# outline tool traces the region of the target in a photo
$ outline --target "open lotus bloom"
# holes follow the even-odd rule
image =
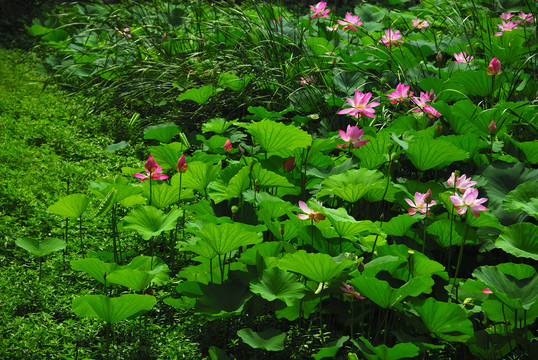
[[[425,214],[430,215],[429,210],[432,206],[436,205],[437,202],[433,200],[426,204],[426,198],[427,196],[431,198],[431,191],[427,191],[429,192],[423,193],[416,192],[414,196],[414,203],[411,199],[405,198],[405,201],[411,206],[408,210],[409,215],[413,215],[417,213]]]
[[[412,24],[415,28],[420,29],[426,28],[430,25],[428,21],[424,20],[421,20],[417,18],[413,20],[412,19]]]
[[[449,197],[454,206],[457,210],[457,213],[461,215],[465,214],[468,209],[474,217],[480,217],[479,211],[488,210],[485,206],[481,205],[489,199],[487,198],[482,198],[478,199],[478,189],[472,188],[468,188],[462,196],[461,196],[456,193],[452,196]]]
[[[141,179],[140,182],[142,182],[150,179],[157,180],[164,180],[170,177],[164,174],[161,174],[162,169],[155,161],[151,154],[145,164],[145,170],[146,174],[136,173],[132,175],[135,177]]]
[[[453,53],[455,60],[454,62],[459,63],[468,63],[474,58],[473,56],[469,56],[465,53],[467,52],[460,52],[459,54]]]
[[[494,36],[501,36],[504,31],[511,31],[514,29],[518,29],[518,22],[514,21],[507,21],[509,22],[502,21],[502,24],[497,24],[497,25],[501,30],[501,31],[494,34]]]
[[[316,223],[327,218],[322,214],[314,210],[309,209],[309,208],[305,202],[299,200],[298,204],[300,208],[305,214],[299,214],[297,215],[300,219],[305,220],[310,220],[308,219],[315,221]],[[317,202],[321,205],[323,204],[319,202]]]
[[[330,9],[326,9],[326,7],[327,3],[325,1],[321,1],[314,6],[310,5],[311,10],[315,13],[311,15],[311,18],[329,18],[329,15]]]
[[[402,36],[399,30],[394,31],[391,29],[387,29],[383,31],[386,33],[384,34],[379,42],[382,43],[387,47],[391,45],[398,46],[399,44],[397,43],[402,43],[405,41],[401,40],[400,40]]]
[[[363,93],[357,90],[356,89],[353,99],[347,98],[346,99],[351,108],[347,108],[342,110],[337,113],[340,114],[348,114],[356,118],[363,116],[374,118],[375,109],[372,109],[381,104],[377,102],[368,103],[368,102],[372,96],[372,93]]]
[[[339,130],[339,134],[342,139],[347,143],[337,145],[338,148],[346,149],[349,148],[354,149],[364,145],[371,140],[366,139],[364,140],[360,140],[363,135],[363,129],[361,129],[357,126],[352,126],[348,125],[346,132]]]
[[[461,193],[464,194],[467,189],[472,187],[478,183],[475,181],[471,181],[471,177],[467,178],[465,174],[462,175],[457,177],[453,171],[450,177],[447,181],[446,183],[448,188],[457,190]]]
[[[344,20],[338,20],[337,22],[341,25],[343,26],[342,30],[350,30],[354,32],[358,31],[357,30],[356,26],[364,25],[362,24],[364,23],[360,22],[360,18],[356,15],[351,15],[348,11],[345,16]]]
[[[413,96],[414,92],[409,92],[410,86],[407,86],[403,83],[399,83],[396,88],[396,90],[384,96],[389,97],[391,105],[392,104],[396,104],[399,102],[405,102],[409,101],[410,97]]]

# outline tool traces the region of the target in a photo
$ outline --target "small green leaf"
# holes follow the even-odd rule
[[[344,270],[354,262],[348,260],[344,260],[338,264],[330,255],[318,253],[308,253],[304,250],[300,250],[292,254],[288,253],[281,259],[278,266],[284,270],[296,272],[310,279],[320,283],[326,282],[341,274]]]
[[[72,305],[73,312],[77,315],[83,317],[91,317],[98,318],[108,323],[113,324],[151,309],[157,302],[155,296],[132,294],[128,294],[113,298],[109,298],[103,295],[89,295],[77,298],[73,300]]]
[[[54,204],[48,207],[48,211],[66,218],[70,218],[75,219],[80,217],[85,211],[89,203],[89,199],[86,195],[82,194],[72,194],[63,197]]]
[[[176,222],[181,213],[180,211],[176,209],[171,211],[167,214],[165,214],[160,210],[152,206],[141,206],[130,211],[128,215],[124,219],[125,224],[123,228],[137,231],[145,240],[147,240],[154,236],[158,236],[164,231],[175,229]]]
[[[73,260],[70,262],[72,269],[85,272],[98,281],[103,284],[105,283],[105,275],[112,273],[117,267],[117,263],[106,263],[99,259],[95,258],[86,258],[84,259]]]
[[[253,123],[249,126],[247,130],[252,136],[255,142],[259,143],[269,156],[275,155],[285,157],[294,150],[298,148],[306,148],[312,144],[312,137],[306,132],[292,125],[286,125],[270,120],[264,120],[259,122]]]
[[[179,134],[180,130],[178,126],[172,123],[163,123],[165,124],[160,124],[152,126],[149,126],[144,129],[144,139],[152,139],[157,140],[163,143],[169,143],[173,137]]]
[[[342,336],[336,341],[331,342],[327,344],[322,348],[315,354],[312,357],[316,360],[320,360],[328,357],[333,359],[336,355],[338,351],[344,344],[346,342],[349,340],[349,336]]]
[[[407,358],[414,358],[418,355],[420,350],[417,346],[412,343],[400,343],[393,346],[394,347],[389,347],[383,344],[375,347],[364,337],[360,337],[358,342],[354,342],[359,349],[368,360],[397,360]]]
[[[42,240],[26,237],[15,240],[15,244],[18,246],[28,251],[32,254],[39,257],[45,256],[53,252],[61,250],[65,248],[66,244],[64,240],[52,237]]]
[[[220,88],[216,88],[212,85],[207,85],[199,88],[190,89],[184,92],[178,96],[177,100],[182,101],[187,100],[191,100],[196,102],[201,105],[206,103],[212,95],[218,92],[224,90]]]
[[[256,232],[247,230],[242,224],[236,223],[229,223],[219,224],[207,223],[198,234],[218,255],[224,255],[243,246],[255,244],[262,242],[262,234]]]
[[[265,269],[260,280],[251,281],[250,286],[251,291],[256,294],[269,301],[273,301],[279,299],[285,302],[287,306],[291,306],[299,299],[303,298],[305,288],[296,275],[282,270],[276,267]]]
[[[247,344],[254,348],[264,349],[268,351],[279,351],[284,350],[284,343],[286,339],[286,333],[280,331],[276,329],[270,328],[258,333],[255,332],[249,328],[245,328],[237,331],[237,335]]]

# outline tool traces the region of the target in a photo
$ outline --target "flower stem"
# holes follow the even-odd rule
[[[462,241],[460,245],[460,249],[457,263],[452,287],[451,292],[451,294],[456,286],[456,300],[457,300],[457,289],[456,285],[457,281],[457,278],[459,271],[463,255],[463,251],[468,231],[469,226],[467,222],[465,222],[464,231],[462,237]]]

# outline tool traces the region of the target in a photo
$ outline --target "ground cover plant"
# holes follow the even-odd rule
[[[48,216],[56,219],[60,239],[15,239],[20,249],[40,257],[63,249],[65,258],[56,257],[57,268],[64,263],[85,282],[64,309],[73,320],[101,329],[93,343],[86,338],[84,355],[100,358],[125,358],[122,346],[135,347],[124,337],[151,338],[144,358],[193,357],[192,348],[158,350],[159,337],[147,335],[172,321],[179,336],[190,336],[200,343],[197,356],[215,358],[365,358],[370,359],[439,358],[526,359],[537,351],[536,322],[538,316],[537,141],[536,2],[524,1],[436,1],[408,2],[395,0],[385,4],[352,4],[344,11],[320,1],[298,14],[276,3],[155,2],[128,7],[91,2],[58,9],[62,16],[37,21],[27,29],[51,52],[44,65],[64,84],[82,90],[96,106],[113,108],[128,115],[127,131],[115,131],[108,150],[117,155],[136,146],[141,159],[89,180],[87,188],[56,195],[47,205]],[[192,329],[196,322],[204,336]]]

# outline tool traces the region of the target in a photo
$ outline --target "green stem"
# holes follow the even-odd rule
[[[426,216],[424,220],[423,238],[422,250],[422,254],[424,254],[426,241],[426,237],[427,223],[428,213],[429,211],[427,203],[426,206]]]
[[[463,251],[468,231],[469,226],[467,222],[467,220],[465,223],[464,230],[462,238],[462,241],[460,245],[460,249],[457,263],[452,287],[451,292],[451,294],[456,286],[456,302],[457,300],[457,289],[456,285],[457,281],[457,277],[459,273],[460,268],[463,255]]]
[[[83,258],[85,258],[85,254],[83,241],[82,234],[82,216],[80,216],[79,219],[79,233],[81,245],[82,255],[83,253]]]

